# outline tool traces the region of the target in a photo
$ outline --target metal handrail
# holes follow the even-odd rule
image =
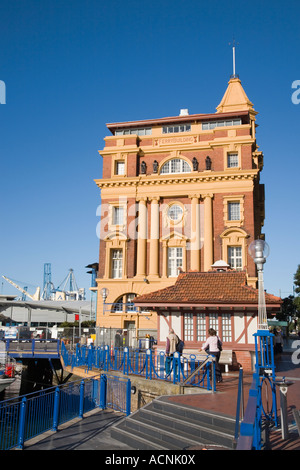
[[[239,370],[238,391],[237,402],[236,413],[235,434],[235,440],[237,440],[239,432],[240,418],[242,418],[243,420],[244,414],[244,409],[243,388],[243,369],[241,366]]]
[[[211,362],[211,363],[215,361],[215,357],[213,356],[208,355],[202,363],[180,384],[183,386],[187,385],[188,380],[189,381],[201,370],[209,363]]]

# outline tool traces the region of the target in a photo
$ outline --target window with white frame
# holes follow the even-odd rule
[[[225,342],[231,342],[232,340],[231,318],[231,314],[230,313],[226,314],[222,314],[222,341]]]
[[[124,223],[124,207],[122,206],[113,206],[112,217],[112,224],[115,225],[123,225]]]
[[[169,208],[167,214],[169,219],[173,221],[174,222],[181,220],[181,219],[183,215],[183,208],[178,204],[172,204]]]
[[[238,158],[238,154],[236,153],[230,153],[228,154],[227,155],[227,167],[230,168],[238,167],[239,165]]]
[[[160,174],[169,174],[184,173],[191,172],[191,168],[189,164],[184,160],[182,159],[176,158],[168,161],[163,165],[160,171]]]
[[[122,296],[118,298],[116,302],[113,303],[112,310],[114,312],[131,312],[136,311],[136,308],[133,302],[133,300],[136,296],[136,294],[134,293],[131,293],[123,295]]]
[[[111,252],[111,277],[114,279],[121,279],[122,277],[123,263],[123,251],[120,249],[112,249]]]
[[[209,328],[213,328],[216,332],[218,335],[218,314],[216,313],[209,313]]]
[[[234,269],[238,270],[242,270],[242,247],[240,246],[229,246],[228,249],[228,264]]]
[[[182,124],[178,125],[173,125],[165,126],[162,128],[162,132],[163,134],[170,133],[175,133],[186,132],[191,131],[191,125],[189,124]]]
[[[169,247],[168,250],[168,277],[177,277],[178,275],[178,268],[183,266],[183,251],[182,247]]]
[[[184,337],[185,341],[193,341],[194,337],[193,318],[193,314],[191,313],[185,313],[184,316]]]
[[[228,202],[228,219],[229,221],[236,220],[240,220],[240,202]]]
[[[205,313],[197,313],[197,324],[196,322],[197,328],[197,341],[205,341],[206,339],[206,317]]]
[[[203,122],[202,125],[202,130],[209,130],[213,129],[217,127],[231,126],[240,125],[242,124],[241,119],[234,119],[232,120],[225,120],[215,121]]]
[[[125,173],[125,162],[123,161],[116,161],[115,172],[116,175],[124,175]]]
[[[141,128],[123,129],[119,129],[115,131],[115,135],[117,136],[124,135],[136,134],[140,136],[147,135],[151,135],[152,133],[152,128],[150,127],[146,127],[148,128]]]

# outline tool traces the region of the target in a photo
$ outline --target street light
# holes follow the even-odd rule
[[[258,239],[253,241],[250,245],[248,250],[254,261],[257,267],[258,275],[258,330],[268,330],[266,308],[264,287],[263,274],[263,267],[265,263],[270,251],[269,246],[264,240]]]
[[[264,383],[266,388],[269,383],[271,385],[272,396],[271,412],[263,412],[265,416],[267,429],[269,424],[272,423],[277,427],[278,423],[277,410],[277,403],[275,381],[276,380],[275,371],[273,340],[274,335],[268,330],[263,275],[263,268],[270,251],[268,244],[264,240],[258,239],[250,243],[248,251],[257,267],[258,275],[258,331],[254,334],[255,340],[255,346],[256,362],[255,367],[256,373],[257,387],[259,383],[260,400],[261,400],[262,388]]]
[[[102,296],[103,302],[103,316],[105,312],[105,305],[106,299],[109,293],[109,290],[105,287],[101,289],[100,292]]]

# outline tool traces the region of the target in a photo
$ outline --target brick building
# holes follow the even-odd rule
[[[94,181],[101,190],[101,218],[99,226],[100,250],[97,284],[98,297],[97,322],[99,326],[119,328],[134,328],[143,332],[157,329],[156,312],[137,313],[132,303],[133,298],[174,285],[177,279],[179,267],[182,271],[208,272],[215,261],[222,259],[237,271],[245,271],[248,286],[255,287],[257,282],[256,269],[252,259],[248,254],[248,246],[255,239],[264,237],[261,231],[264,221],[264,187],[260,182],[260,174],[263,167],[263,156],[256,143],[256,112],[246,94],[239,79],[235,77],[230,79],[225,93],[214,114],[189,114],[188,110],[182,109],[178,116],[107,124],[110,135],[105,138],[105,148],[99,152],[103,159],[103,177]]]
[[[257,318],[258,290],[247,285],[247,272],[233,270],[220,261],[215,263],[211,271],[207,272],[192,271],[185,273],[180,273],[174,285],[166,288],[137,297],[135,304],[140,307],[157,311],[158,318],[157,345],[158,349],[164,349],[169,329],[173,328],[175,332],[180,338],[184,338],[185,346],[184,352],[188,354],[197,353],[206,339],[209,328],[214,328],[222,340],[224,350],[232,350],[232,366],[236,367],[241,363],[245,371],[253,370],[255,355],[254,334],[257,330]],[[281,299],[270,294],[265,293],[267,314],[272,315],[280,309]]]

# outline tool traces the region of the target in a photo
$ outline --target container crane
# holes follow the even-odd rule
[[[23,293],[23,295],[28,297],[32,300],[36,301],[40,300],[40,287],[37,287],[35,294],[32,295],[28,293],[28,291],[24,289],[17,284],[13,281],[7,277],[3,275],[2,277],[8,282],[16,288]]]

